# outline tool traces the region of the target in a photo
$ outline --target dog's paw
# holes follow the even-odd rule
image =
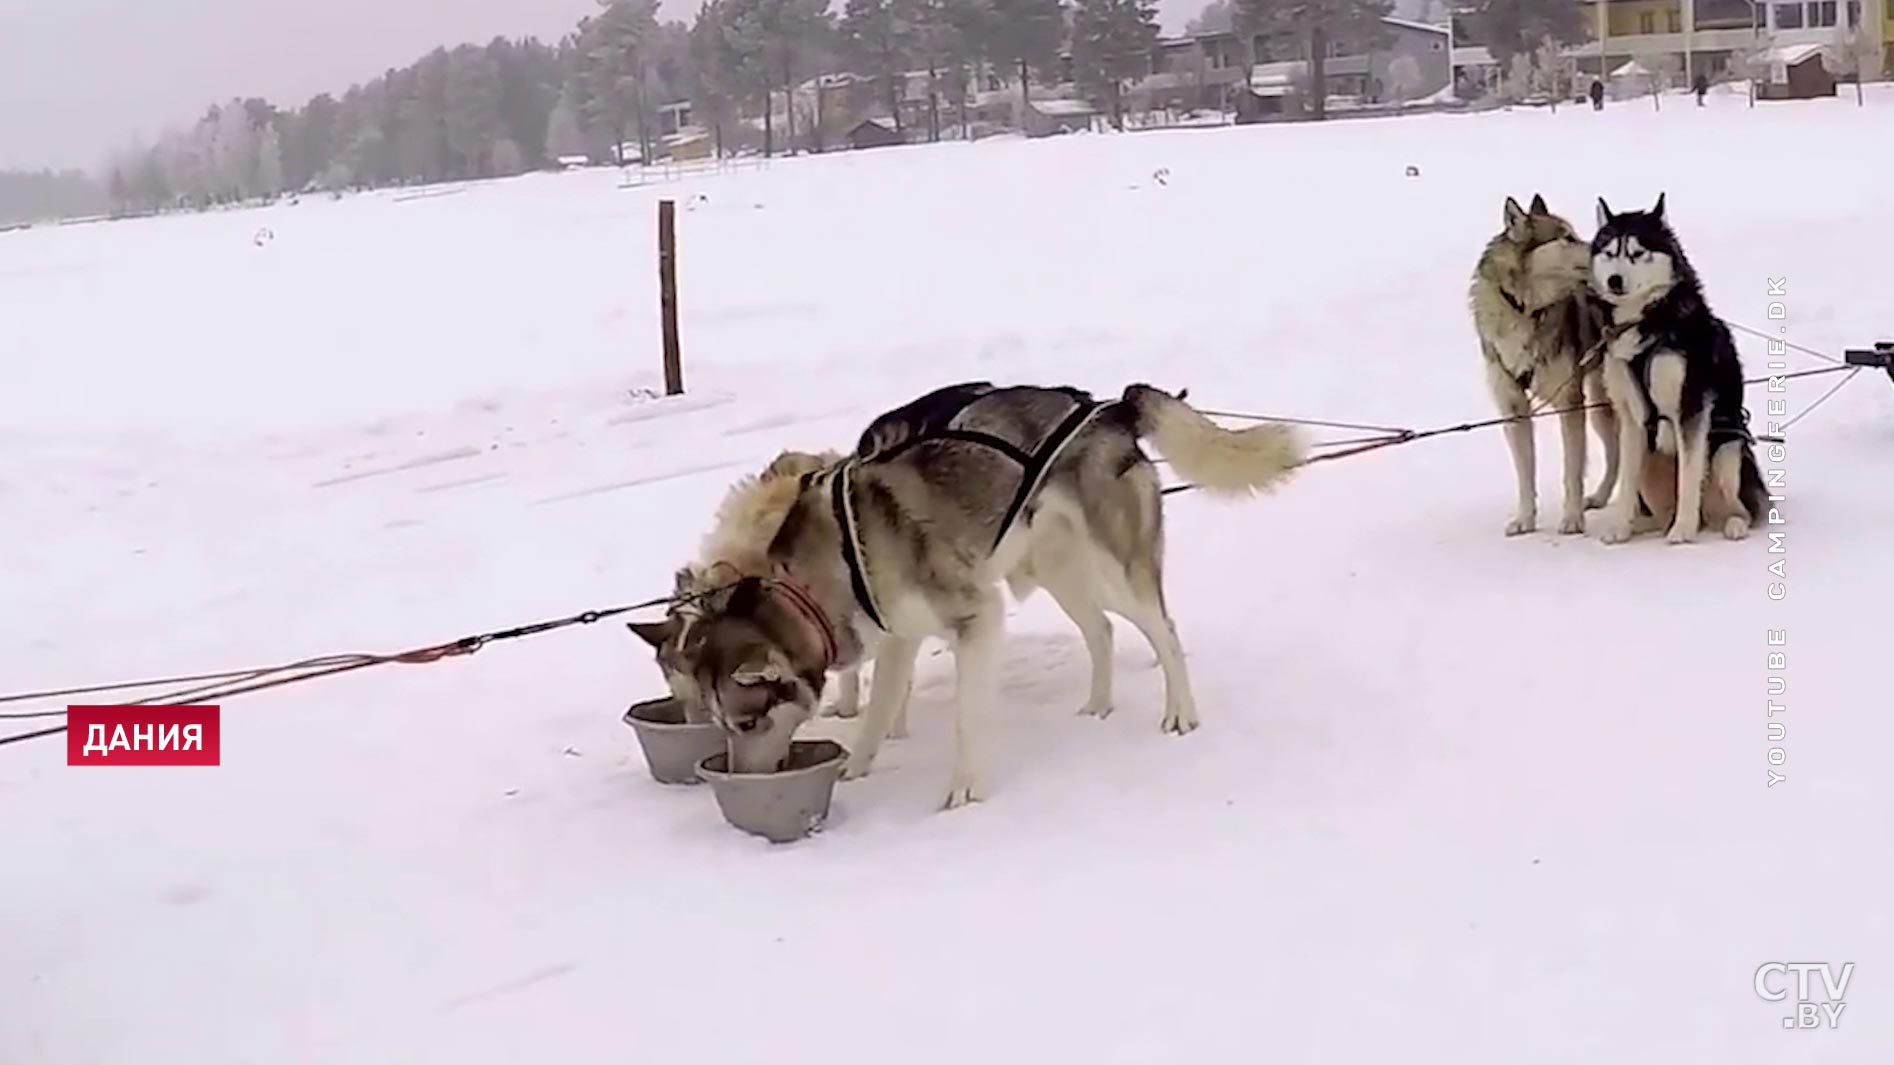
[[[1088,702],[1077,711],[1080,716],[1088,716],[1097,718],[1102,720],[1110,716],[1115,708],[1108,702],[1098,703]]]
[[[1748,522],[1745,518],[1738,516],[1729,517],[1723,527],[1723,534],[1726,539],[1734,541],[1746,539],[1749,533],[1750,527]]]
[[[869,775],[872,769],[873,758],[859,758],[851,756],[845,763],[841,776],[842,780],[854,780],[863,778]]]
[[[1200,721],[1193,706],[1174,710],[1168,710],[1161,721],[1161,731],[1168,734],[1185,735],[1199,727]]]
[[[1564,535],[1573,535],[1582,534],[1585,530],[1585,519],[1582,513],[1567,513],[1562,518],[1557,530]]]
[[[1533,532],[1537,527],[1537,521],[1536,514],[1528,513],[1517,514],[1506,524],[1504,532],[1506,536],[1517,536]]]
[[[1680,523],[1672,525],[1666,536],[1667,542],[1673,545],[1690,544],[1695,542],[1697,537],[1697,530],[1693,528],[1687,528]]]
[[[1594,528],[1599,540],[1606,544],[1620,544],[1628,541],[1632,534],[1632,521],[1623,515],[1607,513],[1594,523]]]
[[[1584,504],[1586,511],[1604,509],[1611,499],[1610,490],[1601,490],[1586,497]]]
[[[983,783],[977,776],[970,774],[956,773],[942,806],[942,810],[951,810],[985,800],[986,790]]]
[[[821,716],[831,718],[850,720],[857,718],[860,714],[859,705],[838,703],[830,705],[823,710]]]

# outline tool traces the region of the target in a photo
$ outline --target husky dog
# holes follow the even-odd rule
[[[899,694],[910,681],[917,642],[935,634],[949,640],[956,664],[956,757],[945,805],[952,808],[985,796],[985,731],[996,702],[1004,579],[1020,596],[1042,586],[1074,617],[1097,666],[1109,663],[1110,632],[1102,611],[1117,613],[1139,628],[1158,656],[1165,679],[1164,731],[1182,734],[1199,725],[1182,651],[1162,593],[1162,511],[1158,474],[1138,442],[1149,438],[1182,476],[1211,491],[1242,496],[1277,484],[1302,458],[1300,442],[1285,426],[1265,425],[1234,431],[1217,426],[1181,399],[1144,385],[1132,385],[1119,400],[1100,402],[1078,389],[1006,387],[980,382],[938,390],[875,422],[854,456],[800,480],[798,494],[775,532],[744,553],[743,578],[707,603],[703,618],[685,631],[678,652],[715,715],[730,732],[733,766],[748,773],[782,765],[796,730],[814,713],[827,672],[874,656],[877,666],[861,736],[844,770],[852,778],[868,773]],[[1088,708],[1103,716],[1110,703]]]
[[[1521,419],[1504,425],[1517,479],[1517,505],[1504,531],[1511,537],[1537,528],[1535,428],[1529,416],[1535,398],[1559,405],[1564,451],[1563,502],[1559,531],[1570,535],[1584,531],[1584,511],[1605,505],[1619,471],[1618,435],[1610,406],[1597,406],[1592,411],[1592,427],[1603,443],[1606,465],[1602,484],[1590,498],[1583,495],[1587,452],[1584,406],[1604,402],[1598,360],[1585,360],[1600,338],[1606,312],[1588,293],[1589,254],[1566,220],[1549,212],[1542,197],[1535,195],[1527,211],[1512,198],[1505,199],[1502,231],[1487,244],[1474,274],[1468,298],[1492,393],[1502,414]]]
[[[1596,289],[1611,307],[1612,321],[1605,362],[1605,383],[1621,424],[1622,479],[1597,531],[1605,542],[1616,543],[1669,524],[1669,542],[1692,542],[1705,519],[1731,539],[1742,539],[1763,516],[1767,492],[1756,463],[1744,405],[1744,374],[1729,327],[1708,308],[1697,276],[1665,218],[1662,193],[1651,210],[1614,214],[1602,198],[1598,203],[1598,229],[1591,244],[1591,269]]]
[[[718,509],[714,526],[701,549],[699,559],[676,571],[672,605],[661,622],[632,622],[626,627],[653,648],[661,672],[672,695],[684,707],[687,721],[708,721],[708,709],[678,654],[681,632],[701,614],[697,601],[715,586],[719,559],[732,548],[756,540],[759,522],[772,531],[779,522],[787,499],[781,489],[796,479],[840,461],[843,456],[835,452],[815,454],[785,450],[760,473],[744,477],[731,487]],[[850,719],[859,714],[860,664],[839,671],[837,700],[828,713]],[[898,738],[906,733],[904,699],[892,733]]]

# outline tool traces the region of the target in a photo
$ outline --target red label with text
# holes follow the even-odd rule
[[[218,766],[219,758],[219,706],[125,705],[117,706],[71,706],[68,710],[68,766],[91,765],[135,766]]]

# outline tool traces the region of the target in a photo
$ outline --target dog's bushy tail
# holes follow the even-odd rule
[[[1224,495],[1245,496],[1274,487],[1305,459],[1305,448],[1299,434],[1290,426],[1267,423],[1236,430],[1221,427],[1180,398],[1145,384],[1128,386],[1121,400],[1133,413],[1138,437],[1149,440],[1182,478],[1210,492]]]

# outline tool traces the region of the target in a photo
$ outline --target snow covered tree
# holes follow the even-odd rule
[[[259,141],[248,111],[240,101],[235,100],[218,111],[210,133],[211,183],[207,190],[214,199],[225,202],[250,198],[256,194],[256,176]]]
[[[255,180],[256,190],[260,195],[272,199],[284,191],[284,175],[281,144],[275,125],[265,126],[257,151],[257,166]]]
[[[1234,0],[1211,0],[1197,15],[1186,23],[1185,34],[1193,36],[1208,34],[1230,32],[1234,29]]]
[[[1538,90],[1548,96],[1554,114],[1560,102],[1571,99],[1576,87],[1579,74],[1577,60],[1566,54],[1563,45],[1549,36],[1541,40],[1535,56],[1536,63],[1535,80]]]
[[[1123,92],[1125,80],[1147,74],[1159,32],[1155,0],[1079,0],[1074,10],[1072,50],[1074,73],[1079,86],[1095,103],[1108,108],[1114,128],[1124,129]]]
[[[1533,93],[1536,82],[1536,72],[1532,65],[1531,57],[1528,53],[1518,52],[1513,54],[1500,85],[1500,97],[1509,105],[1520,103]]]
[[[1850,78],[1854,81],[1858,108],[1865,105],[1863,83],[1881,71],[1884,60],[1883,42],[1875,26],[1864,19],[1856,30],[1843,38],[1835,51],[1823,53],[1824,68],[1837,79]]]
[[[1423,86],[1422,73],[1417,59],[1410,55],[1403,55],[1390,62],[1387,73],[1392,93],[1397,104],[1406,104]]]
[[[554,160],[588,154],[588,146],[571,92],[563,94],[549,117],[546,138],[546,151]]]
[[[1675,54],[1652,50],[1636,54],[1636,62],[1643,68],[1655,110],[1661,110],[1661,95],[1671,87],[1681,72],[1681,62]]]

